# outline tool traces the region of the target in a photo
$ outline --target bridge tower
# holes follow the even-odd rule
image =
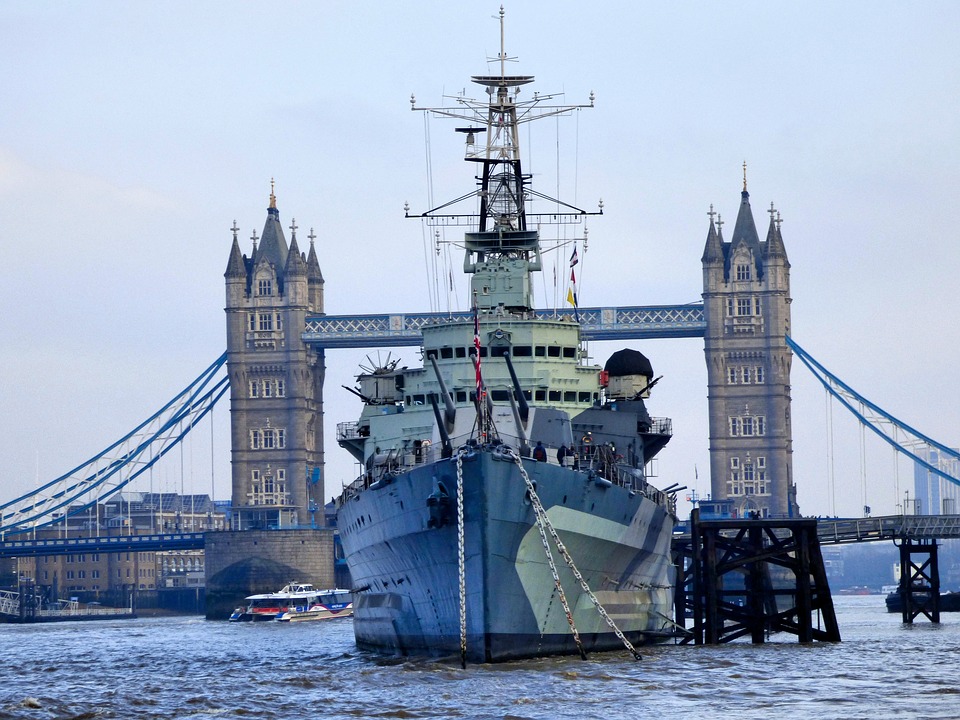
[[[708,394],[712,500],[726,502],[733,517],[798,517],[792,459],[790,376],[792,354],[784,339],[790,331],[790,309],[789,264],[780,231],[780,219],[771,202],[769,227],[765,241],[760,242],[749,201],[744,163],[744,179],[739,211],[730,243],[723,240],[721,219],[711,205],[709,229],[702,259],[705,332],[705,356],[708,372]]]
[[[251,256],[241,254],[234,222],[233,241],[226,272],[227,366],[230,380],[232,467],[232,521],[234,529],[309,527],[316,517],[321,518],[324,499],[323,462],[322,391],[325,367],[323,350],[309,347],[301,339],[306,316],[323,313],[323,282],[311,230],[309,255],[302,254],[298,247],[295,220],[291,224],[291,241],[288,249],[271,184],[269,207],[259,246],[254,232]]]

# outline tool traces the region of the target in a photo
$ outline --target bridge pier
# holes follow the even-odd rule
[[[694,621],[686,641],[697,644],[720,644],[749,635],[753,643],[764,643],[767,633],[780,631],[797,635],[800,642],[841,641],[818,539],[816,520],[701,520],[697,508],[691,515],[691,538],[675,541],[674,550],[678,573],[676,599],[676,622],[682,627],[688,614]],[[814,613],[824,626],[814,626]]]
[[[915,618],[922,614],[931,622],[940,623],[940,587],[938,557],[938,542],[934,539],[913,539],[905,538],[899,543],[901,572],[899,590],[902,606],[902,622],[912,624]]]

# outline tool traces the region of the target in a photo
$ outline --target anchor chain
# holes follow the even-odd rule
[[[460,646],[461,662],[462,669],[466,668],[467,637],[466,632],[466,602],[465,569],[464,515],[462,459],[466,452],[461,449],[457,454],[456,460],[457,476],[457,507],[458,549],[459,601]]]
[[[545,530],[545,512],[536,495],[528,476],[520,464],[521,470],[531,496],[531,502],[534,508],[537,519],[537,526],[552,575],[555,587],[566,616],[567,621],[582,659],[588,659],[574,621],[573,615],[561,583],[557,569]]]
[[[593,593],[577,568],[573,560],[549,519],[532,482],[524,467],[520,456],[509,451],[518,467],[526,485],[537,520],[538,529],[544,542],[554,579],[560,592],[568,619],[582,656],[586,656],[580,644],[579,637],[573,623],[573,618],[565,599],[553,561],[551,553],[544,534],[544,527],[549,532],[559,552],[579,583],[582,589],[591,601],[607,624],[630,652],[636,660],[640,660],[642,656],[625,636]]]

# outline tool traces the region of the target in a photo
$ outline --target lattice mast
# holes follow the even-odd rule
[[[539,232],[529,228],[526,204],[530,196],[537,196],[565,207],[564,213],[551,213],[550,223],[581,223],[584,216],[603,213],[591,213],[533,191],[530,186],[531,176],[523,172],[518,130],[522,123],[570,113],[580,108],[593,107],[593,93],[588,105],[566,105],[552,104],[557,96],[534,93],[529,101],[518,100],[522,87],[533,82],[533,75],[506,75],[506,62],[516,60],[507,56],[505,49],[504,12],[501,7],[499,16],[501,35],[500,52],[495,60],[499,62],[500,74],[471,76],[472,81],[486,88],[487,101],[472,99],[462,94],[454,97],[457,107],[417,108],[415,98],[411,96],[412,109],[471,123],[455,130],[466,135],[465,160],[481,165],[477,190],[419,215],[435,225],[467,224],[475,227],[477,231],[465,233],[464,272],[472,275],[469,299],[472,305],[475,297],[480,312],[525,312],[533,309],[531,273],[543,270]],[[451,213],[450,207],[473,196],[479,200],[478,212],[466,215]],[[478,145],[476,137],[486,133],[486,142]],[[537,214],[536,225],[545,219]]]

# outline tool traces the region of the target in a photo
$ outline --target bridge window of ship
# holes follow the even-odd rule
[[[546,401],[546,390],[536,390],[534,397],[535,401],[542,402]]]
[[[506,390],[491,390],[490,393],[491,397],[494,402],[508,402],[510,398],[510,393]]]
[[[549,400],[551,402],[557,402],[561,401],[562,393],[558,390],[550,390],[548,394]]]
[[[558,346],[549,346],[547,349],[548,353],[548,357],[554,357],[559,358],[561,355],[561,348]]]
[[[449,359],[453,358],[453,348],[449,347],[440,348],[440,355],[441,359]]]
[[[565,391],[563,395],[564,402],[577,402],[577,393],[574,391]]]
[[[517,345],[512,347],[512,355],[515,357],[530,357],[532,354],[533,347],[524,345]]]
[[[563,358],[576,358],[576,347],[562,347]]]
[[[546,346],[536,346],[534,349],[534,355],[537,357],[544,357],[546,354]]]
[[[455,350],[455,358],[465,358],[467,355],[467,348],[463,347],[456,347]]]
[[[463,403],[467,402],[467,393],[464,391],[456,391],[455,396],[456,402],[460,402]]]

